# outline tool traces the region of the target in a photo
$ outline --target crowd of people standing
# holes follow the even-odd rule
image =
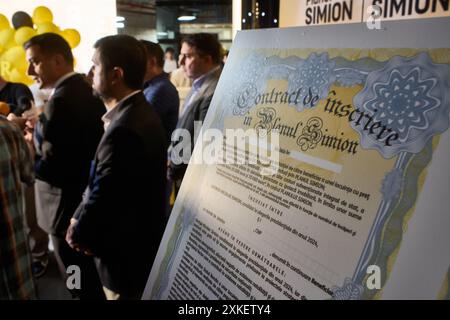
[[[158,44],[125,35],[108,36],[98,40],[94,45],[93,66],[87,76],[74,72],[74,60],[69,44],[60,36],[49,32],[32,38],[23,45],[29,65],[27,73],[35,80],[39,91],[49,92],[41,108],[35,108],[33,101],[37,100],[25,85],[7,83],[0,78],[0,99],[15,107],[8,115],[0,116],[0,238],[0,299],[37,299],[34,279],[45,272],[48,241],[50,237],[63,280],[67,275],[67,267],[75,265],[81,269],[81,285],[70,290],[74,298],[95,300],[140,299],[162,237],[170,210],[170,193],[180,187],[187,165],[172,162],[174,146],[181,142],[176,129],[186,129],[193,134],[194,122],[204,120],[221,73],[222,47],[214,35],[203,33],[190,35],[181,41],[180,68],[166,65],[164,57],[174,52],[164,52]],[[192,85],[181,106],[179,92],[175,86],[180,71],[186,79],[182,86]],[[165,70],[165,64],[172,74],[172,79]]]

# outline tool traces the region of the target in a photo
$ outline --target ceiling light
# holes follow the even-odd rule
[[[190,16],[187,15],[183,16],[178,17],[178,19],[176,20],[181,21],[192,21],[196,19],[196,17],[194,16]]]
[[[121,16],[117,16],[116,18],[116,22],[124,22],[125,21],[125,17]]]
[[[124,23],[122,22],[116,22],[116,28],[120,29],[125,27]]]

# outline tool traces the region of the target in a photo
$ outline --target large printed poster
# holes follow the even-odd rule
[[[238,33],[202,131],[217,129],[226,136],[229,129],[258,129],[277,130],[280,139],[276,149],[279,159],[272,174],[262,173],[267,163],[208,164],[192,163],[189,167],[163,239],[144,294],[146,299],[372,299],[409,298],[448,299],[450,256],[449,162],[450,148],[449,120],[450,96],[450,40],[446,33],[450,26],[450,19],[428,21],[387,23],[385,31],[368,31],[364,25],[249,31]],[[206,150],[200,134],[193,157]]]

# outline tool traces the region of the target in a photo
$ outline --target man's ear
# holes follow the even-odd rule
[[[111,79],[113,84],[117,83],[118,82],[124,82],[124,73],[122,68],[118,67],[114,67],[112,71],[112,79]]]
[[[66,60],[64,59],[63,55],[56,53],[51,58],[53,61],[55,65],[59,67],[67,64]]]
[[[147,60],[147,69],[150,69],[157,65],[156,57],[149,57]]]
[[[201,57],[204,59],[206,65],[210,66],[214,65],[213,60],[211,55],[205,55]]]

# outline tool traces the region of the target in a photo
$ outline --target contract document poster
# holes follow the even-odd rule
[[[212,128],[225,133],[227,129],[279,129],[279,167],[274,175],[261,174],[262,164],[190,164],[165,233],[144,294],[147,299],[448,299],[450,256],[450,134],[449,129],[450,87],[450,19],[440,19],[382,23],[382,30],[368,30],[365,24],[341,26],[244,31],[238,33],[216,91],[202,133]],[[194,157],[206,149],[197,141]]]

